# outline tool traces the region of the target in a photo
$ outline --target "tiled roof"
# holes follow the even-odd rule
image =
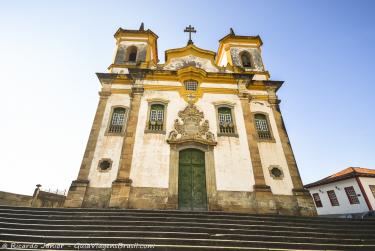
[[[307,188],[314,187],[320,185],[326,184],[337,181],[355,177],[375,177],[375,171],[374,169],[370,169],[357,167],[349,167],[339,172],[329,176],[325,178],[312,183],[308,184],[303,187]]]

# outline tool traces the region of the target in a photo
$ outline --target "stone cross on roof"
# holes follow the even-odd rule
[[[184,32],[189,32],[189,36],[188,45],[191,44],[193,44],[193,41],[191,39],[191,33],[196,33],[196,31],[194,27],[190,25],[189,26],[185,28]]]

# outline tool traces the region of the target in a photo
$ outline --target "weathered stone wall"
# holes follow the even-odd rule
[[[39,191],[35,196],[35,198],[32,204],[32,207],[50,207],[54,208],[59,207],[63,207],[63,206],[66,196],[58,194],[51,193],[43,191]]]
[[[263,71],[265,69],[264,68],[261,57],[260,49],[258,48],[246,48],[232,47],[230,50],[230,52],[232,59],[233,64],[237,66],[242,66],[241,57],[240,59],[240,54],[242,51],[246,51],[250,53],[252,64],[253,62],[253,70],[259,71]]]
[[[139,62],[144,62],[146,59],[147,47],[147,43],[145,42],[135,42],[123,41],[118,45],[116,55],[114,61],[115,64],[124,64],[126,60],[127,49],[132,46],[138,47],[137,48],[137,56],[136,61]]]
[[[227,191],[217,191],[217,202],[218,206],[222,211],[235,212],[239,212],[256,213],[257,211],[255,200],[253,193],[249,192]]]
[[[139,187],[131,187],[129,199],[129,208],[144,209],[166,209],[167,205],[168,195],[168,189],[164,188]]]
[[[0,205],[18,206],[37,207],[62,207],[64,203],[66,197],[63,195],[56,194],[43,191],[35,191],[33,196],[18,194],[0,191]]]
[[[20,206],[31,206],[31,205],[33,198],[33,197],[28,195],[24,195],[6,192],[0,191],[0,205]]]
[[[111,188],[92,187],[88,187],[86,191],[86,192],[82,206],[82,207],[89,208],[104,208],[108,207],[111,192]]]

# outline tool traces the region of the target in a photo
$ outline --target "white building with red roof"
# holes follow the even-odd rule
[[[308,189],[315,203],[318,215],[339,214],[349,214],[360,213],[368,211],[375,210],[375,170],[356,167],[350,167],[318,181],[303,186]]]

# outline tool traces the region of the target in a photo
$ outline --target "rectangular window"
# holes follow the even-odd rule
[[[351,205],[352,204],[359,204],[359,201],[356,193],[353,187],[354,186],[349,186],[351,187],[346,187],[344,188],[347,195],[348,199]]]
[[[194,80],[189,80],[184,82],[185,88],[186,90],[191,91],[195,91],[197,90],[198,82]]]
[[[164,127],[164,114],[165,106],[161,104],[152,104],[150,107],[149,119],[148,124],[148,130],[153,131],[163,131]]]
[[[125,120],[125,109],[120,107],[116,107],[118,108],[114,108],[111,119],[110,124],[108,131],[110,133],[120,133],[122,132]]]
[[[319,207],[323,207],[320,197],[318,193],[313,193],[315,194],[312,194],[315,204],[317,208]]]
[[[163,111],[161,110],[151,110],[150,119],[152,121],[163,121]]]
[[[369,187],[375,199],[375,185],[369,185]]]
[[[255,114],[254,119],[255,117],[255,124],[259,139],[272,139],[271,133],[269,127],[266,115],[262,114]]]
[[[327,194],[331,203],[332,206],[339,206],[339,203],[336,195],[334,190],[329,190],[328,192],[327,190]]]
[[[219,129],[219,132],[223,134],[233,134],[235,133],[234,122],[233,124],[232,113],[231,108],[227,107],[219,107],[218,110]]]
[[[114,113],[113,118],[112,126],[113,125],[123,125],[125,116],[124,115],[126,114],[122,113]]]

